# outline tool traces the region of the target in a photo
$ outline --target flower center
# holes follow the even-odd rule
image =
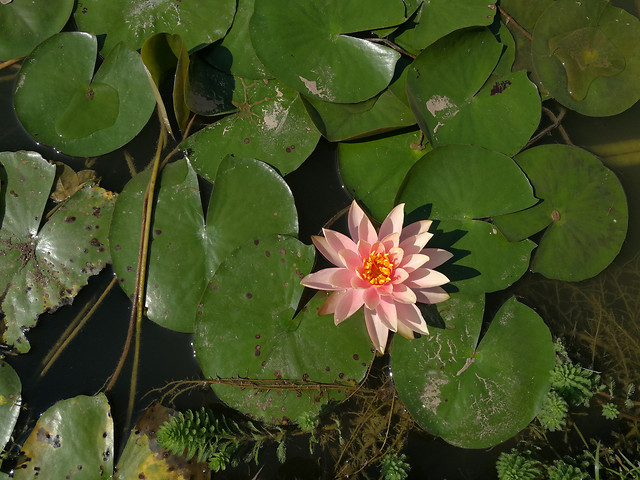
[[[386,285],[391,279],[391,275],[394,267],[388,258],[388,254],[384,253],[371,253],[368,258],[364,259],[363,264],[364,269],[363,278],[368,281],[373,285]]]

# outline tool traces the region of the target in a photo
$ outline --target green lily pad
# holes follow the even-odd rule
[[[601,0],[588,0],[577,2],[570,0],[559,0],[546,9],[537,22],[533,34],[532,52],[535,69],[545,88],[562,104],[585,115],[596,116],[614,115],[631,107],[640,97],[640,88],[637,79],[640,74],[640,53],[637,47],[640,42],[640,20],[621,9]]]
[[[487,448],[507,440],[525,427],[536,415],[543,399],[549,390],[551,373],[555,362],[555,352],[550,333],[543,321],[533,310],[511,298],[497,312],[485,335],[480,339],[484,305],[483,297],[452,296],[451,300],[438,305],[439,314],[447,326],[411,342],[396,336],[393,344],[392,368],[396,389],[405,406],[420,425],[431,433],[454,445],[465,448]]]
[[[11,436],[19,414],[21,405],[21,382],[19,377],[13,368],[6,362],[0,360],[0,450],[3,450]]]
[[[23,126],[38,142],[53,146],[70,155],[81,156],[94,156],[110,152],[125,144],[138,134],[150,117],[156,102],[143,64],[138,54],[121,44],[114,48],[94,76],[97,48],[96,37],[80,32],[64,32],[43,41],[26,59],[18,75],[14,99],[16,112]]]
[[[499,231],[483,219],[494,215],[498,212],[517,212],[537,202],[527,178],[514,161],[505,155],[470,145],[449,145],[431,150],[410,169],[398,194],[396,203],[407,203],[404,210],[422,218],[428,217],[439,221],[437,233],[428,245],[447,249],[454,253],[454,259],[438,269],[450,278],[456,287],[468,294],[501,290],[510,285],[526,271],[529,264],[529,256],[535,244],[527,239],[517,242],[508,242]]]
[[[411,167],[425,154],[425,150],[419,148],[420,136],[419,132],[409,132],[362,142],[339,143],[337,151],[338,165],[340,176],[345,187],[353,197],[366,206],[370,214],[381,223],[395,205],[395,198],[405,176]]]
[[[258,79],[267,77],[270,75],[258,58],[250,38],[249,25],[250,19],[253,13],[255,0],[239,0],[233,23],[229,31],[222,41],[207,49],[206,60],[222,71],[248,79]]]
[[[477,145],[511,155],[523,148],[539,124],[541,108],[541,101],[536,88],[528,79],[524,71],[509,74],[486,83],[499,60],[503,47],[488,29],[474,29],[455,32],[437,42],[423,51],[414,61],[407,78],[407,91],[412,109],[422,130],[429,137],[433,147],[454,143],[465,143]]]
[[[22,448],[25,460],[14,472],[14,478],[18,480],[34,479],[38,477],[56,479],[72,478],[76,480],[93,480],[97,478],[107,478],[113,471],[114,447],[113,424],[108,403],[105,395],[101,393],[93,397],[79,396],[58,402],[43,413]]]
[[[293,238],[266,236],[237,249],[223,262],[212,279],[202,298],[194,335],[194,348],[199,363],[206,378],[247,378],[263,384],[264,388],[240,388],[229,385],[213,385],[214,391],[224,402],[254,418],[273,423],[290,423],[305,414],[316,415],[328,401],[344,399],[349,393],[336,387],[341,384],[353,386],[364,377],[372,355],[370,342],[365,325],[362,310],[336,327],[331,316],[318,317],[317,312],[326,295],[319,293],[294,317],[303,288],[299,280],[310,271],[314,257],[314,247],[305,245]],[[327,384],[320,387],[309,382]]]
[[[530,179],[540,203],[524,211],[494,218],[494,222],[507,238],[514,240],[525,238],[546,228],[531,265],[532,270],[551,278],[573,281],[579,281],[596,275],[610,264],[619,252],[626,236],[628,221],[628,209],[624,191],[617,177],[595,157],[589,153],[576,147],[557,145],[543,145],[528,150],[516,156],[515,160]]]
[[[34,152],[2,152],[0,156],[0,162],[4,167],[4,217],[0,231],[0,242],[4,254],[0,256],[0,287],[5,325],[3,341],[23,353],[29,350],[29,344],[24,333],[36,324],[37,317],[42,313],[70,303],[90,276],[96,274],[110,261],[108,235],[115,195],[89,182],[60,205],[43,226],[39,229],[45,205],[54,180],[55,167]]]
[[[493,23],[496,10],[495,3],[481,0],[432,0],[422,3],[421,7],[410,26],[402,26],[394,36],[394,42],[412,51],[417,53],[441,38],[454,31],[473,26],[487,26]]]
[[[33,0],[31,1],[13,1],[7,4],[0,5],[0,60],[6,60],[26,56],[35,47],[44,40],[60,31],[68,20],[73,9],[74,0]]]
[[[186,159],[167,166],[162,173],[151,230],[153,238],[148,257],[146,304],[148,318],[164,327],[183,332],[192,332],[197,305],[208,281],[219,265],[230,252],[241,244],[263,234],[277,233],[297,235],[297,215],[291,192],[282,178],[267,165],[256,160],[229,158],[222,162],[216,177],[214,190],[208,207],[206,228],[196,174]],[[150,173],[144,172],[134,177],[126,186],[117,201],[112,223],[110,240],[115,272],[124,291],[130,295],[134,293],[143,197]]]
[[[187,138],[181,146],[187,149],[195,170],[202,176],[211,181],[215,178],[218,167],[223,158],[228,155],[257,158],[271,165],[284,175],[298,168],[313,151],[320,137],[305,109],[297,93],[273,80],[256,80],[249,83],[241,78],[237,82],[232,102],[238,109],[237,113],[223,118]]]
[[[158,445],[156,432],[163,424],[176,414],[174,410],[155,403],[146,409],[129,436],[113,476],[113,480],[149,479],[158,480],[174,480],[178,479],[205,480],[210,478],[210,473],[207,464],[193,461],[187,461],[184,456],[169,454]]]
[[[396,51],[372,42],[348,34],[401,24],[405,19],[405,8],[402,0],[353,0],[349,2],[316,0],[293,2],[285,0],[273,0],[268,2],[256,2],[250,24],[250,32],[253,45],[259,58],[271,74],[288,86],[306,95],[326,101],[344,103],[354,103],[366,100],[381,92],[391,81],[396,63],[400,56]]]
[[[186,103],[192,111],[200,115],[211,116],[234,112],[238,108],[234,103],[234,92],[236,88],[236,82],[234,77],[210,64],[206,52],[210,49],[204,49],[193,54],[190,58],[188,75],[186,79],[185,92]]]
[[[184,40],[187,50],[193,50],[223,38],[232,23],[236,4],[235,0],[211,0],[207,2],[183,2],[179,0],[157,0],[142,2],[135,0],[85,0],[76,7],[74,17],[79,29],[97,36],[106,36],[101,51],[105,56],[120,42],[124,42],[130,49],[139,50],[146,39],[156,33],[179,34]]]

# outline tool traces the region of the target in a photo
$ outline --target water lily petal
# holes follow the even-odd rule
[[[382,323],[373,311],[366,309],[364,310],[365,317],[365,321],[369,335],[375,348],[382,354],[384,353],[389,331]]]
[[[404,252],[401,248],[397,247],[392,247],[388,252],[389,256],[389,260],[393,265],[397,267],[401,266],[402,263],[404,258]]]
[[[431,259],[429,256],[424,254],[412,254],[405,256],[399,266],[404,269],[408,272],[412,272],[422,266]],[[435,250],[434,248],[429,250]],[[425,249],[422,250],[424,253]]]
[[[371,310],[375,310],[378,305],[380,301],[380,296],[376,288],[370,285],[369,288],[365,289],[363,297],[364,301],[366,307]]]
[[[405,269],[401,268],[395,268],[393,271],[391,281],[392,284],[397,284],[402,283],[406,280],[408,279],[409,275]]]
[[[353,271],[346,268],[339,268],[331,275],[329,279],[329,283],[339,290],[346,289],[350,289],[352,285],[352,279],[357,276]]]
[[[444,285],[449,282],[449,279],[443,274],[437,271],[426,268],[421,268],[409,273],[409,278],[403,283],[410,288],[427,288]]]
[[[360,239],[359,232],[359,227],[362,220],[365,216],[364,212],[359,206],[355,200],[351,204],[349,211],[348,218],[348,226],[350,234],[352,238],[357,244]]]
[[[358,249],[357,248],[358,253],[362,259],[368,258],[371,252],[372,245],[370,243],[363,240],[360,240],[357,245]]]
[[[382,297],[378,305],[375,310],[376,313],[381,322],[390,330],[395,332],[397,329],[398,321],[398,317],[396,311],[396,303],[392,300]]]
[[[347,249],[339,251],[339,255],[345,267],[354,272],[355,272],[357,268],[363,266],[363,261],[359,254],[355,251]]]
[[[433,236],[433,234],[427,231],[414,236],[410,236],[403,240],[401,239],[399,246],[401,248],[405,251],[405,255],[421,253],[421,251],[428,242]]]
[[[318,311],[318,315],[322,316],[324,315],[333,314],[341,295],[343,295],[345,291],[337,291],[328,295],[326,300],[321,306]]]
[[[414,290],[418,302],[429,304],[433,304],[442,302],[449,299],[449,294],[445,290],[440,287],[431,287],[433,288],[418,289]]]
[[[403,323],[402,322],[398,322],[398,324],[397,333],[403,337],[409,340],[414,340],[415,338],[413,330],[412,330]]]
[[[300,282],[303,286],[320,290],[341,290],[346,287],[337,287],[330,282],[334,274],[342,270],[346,270],[343,268],[327,268],[314,273],[312,273],[304,277]]]
[[[360,224],[358,228],[358,240],[363,240],[371,244],[375,243],[379,239],[376,231],[368,217],[365,215],[361,220]]]
[[[352,239],[341,233],[328,229],[323,228],[323,232],[324,236],[327,241],[327,244],[332,254],[339,258],[339,252],[345,249],[357,251],[357,246]]]
[[[415,222],[404,227],[401,232],[400,241],[401,243],[407,240],[408,238],[420,235],[426,233],[429,229],[433,221],[427,220],[420,220],[422,221]]]
[[[392,251],[390,250],[398,248],[400,235],[397,231],[384,237],[379,237],[381,238],[380,242],[384,247],[386,252]]]
[[[387,216],[383,222],[380,228],[378,238],[384,238],[389,235],[395,233],[401,232],[404,219],[404,203],[395,206]]]
[[[340,295],[338,299],[334,314],[334,323],[337,325],[352,315],[361,308],[364,303],[363,296],[364,290],[357,290],[351,289],[345,291],[344,294]]]
[[[342,260],[339,256],[329,245],[327,241],[324,237],[318,236],[312,236],[311,238],[313,243],[323,256],[328,260],[335,265],[339,267],[343,267],[344,265]]]
[[[403,324],[414,331],[423,334],[428,334],[429,332],[425,321],[418,307],[414,304],[397,304],[396,306],[398,323],[398,332],[400,329],[400,325]]]
[[[393,291],[391,296],[396,302],[405,303],[415,303],[417,299],[415,294],[411,289],[407,287],[406,282],[402,284],[393,284]]]
[[[453,254],[450,252],[442,249],[436,248],[424,248],[421,253],[427,255],[429,259],[425,266],[428,268],[433,269],[441,265],[453,257]]]
[[[354,277],[351,281],[351,286],[352,288],[361,289],[367,289],[371,287],[371,283],[360,276],[358,275],[354,275]]]

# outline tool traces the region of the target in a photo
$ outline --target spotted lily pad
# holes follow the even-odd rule
[[[41,43],[26,59],[18,75],[14,99],[16,112],[23,126],[38,142],[53,146],[70,155],[81,156],[93,156],[110,152],[122,146],[138,134],[150,117],[156,102],[143,64],[138,53],[120,44],[114,48],[94,75],[97,52],[97,39],[83,32],[64,32],[56,35]]]
[[[405,8],[402,0],[354,0],[347,2],[336,0],[310,0],[302,2],[291,2],[287,0],[256,1],[250,24],[251,39],[258,57],[270,73],[291,88],[324,101],[347,103],[361,102],[381,92],[391,81],[396,63],[400,56],[397,51],[349,34],[401,24],[405,19]]]
[[[405,406],[420,425],[431,433],[454,445],[465,448],[487,448],[509,439],[528,424],[537,414],[543,399],[549,390],[551,373],[555,362],[555,354],[550,332],[542,320],[533,310],[511,298],[497,312],[486,333],[480,340],[484,306],[483,296],[454,296],[448,301],[438,305],[439,316],[446,325],[446,329],[432,329],[432,333],[410,342],[398,336],[394,338],[392,365],[396,389]]]
[[[336,327],[331,316],[318,316],[317,311],[326,297],[320,292],[294,317],[303,288],[299,280],[310,271],[314,257],[314,248],[303,244],[294,238],[265,236],[252,241],[236,250],[222,263],[202,297],[195,328],[194,345],[198,361],[206,378],[251,378],[243,387],[228,385],[213,385],[214,391],[224,402],[256,419],[279,424],[295,421],[304,414],[316,415],[328,401],[345,399],[348,392],[339,388],[340,384],[353,386],[363,378],[372,356],[371,345],[366,330],[362,310]]]
[[[434,147],[454,143],[466,143],[480,146],[512,155],[523,148],[539,124],[541,107],[541,101],[535,85],[529,81],[525,71],[513,73],[486,82],[498,63],[503,47],[487,28],[457,31],[440,40],[423,51],[414,61],[407,77],[407,90],[411,107],[423,131],[429,138]]]
[[[188,150],[190,158],[196,171],[210,181],[214,180],[220,162],[227,155],[257,158],[276,168],[283,175],[295,170],[313,151],[320,137],[305,109],[297,93],[276,81],[266,79],[247,81],[238,77],[232,102],[237,108],[237,113],[225,117],[193,135],[183,142],[181,146]]]
[[[4,449],[11,436],[19,414],[21,405],[21,384],[20,379],[14,369],[4,361],[0,360],[0,449]]]
[[[260,235],[272,233],[297,235],[297,215],[291,192],[282,178],[264,163],[250,159],[227,158],[221,165],[216,176],[214,189],[207,212],[206,227],[196,175],[188,161],[182,160],[168,166],[163,170],[151,230],[153,240],[150,247],[146,301],[147,317],[159,324],[176,331],[191,332],[199,299],[209,279],[226,256],[239,245]],[[125,187],[116,204],[110,238],[115,272],[124,291],[130,295],[134,293],[138,252],[142,202],[150,172],[143,172],[132,179]]]
[[[505,155],[469,145],[450,145],[434,149],[421,158],[408,172],[395,203],[406,203],[405,211],[412,212],[416,219],[428,217],[438,222],[436,234],[428,245],[443,248],[454,253],[454,259],[439,269],[452,280],[453,285],[468,294],[501,290],[510,285],[524,274],[529,264],[529,256],[535,244],[528,240],[509,242],[493,225],[483,220],[500,212],[515,212],[533,205],[536,201],[527,178],[514,161]]]
[[[24,461],[14,472],[14,479],[21,480],[40,478],[86,480],[93,480],[97,478],[108,478],[113,471],[114,447],[113,424],[108,403],[105,395],[101,393],[93,397],[79,396],[66,400],[59,401],[42,414],[22,448],[24,452]]]
[[[559,0],[551,4],[539,18],[533,31],[532,53],[535,69],[543,85],[562,104],[585,115],[598,116],[614,115],[627,109],[640,98],[640,86],[636,80],[640,75],[640,53],[637,46],[640,42],[640,20],[621,9],[601,0],[586,0],[578,2],[571,0]]]
[[[32,0],[28,2],[24,1],[0,2],[0,60],[6,60],[26,56],[35,47],[47,38],[59,32],[67,22],[73,9],[74,0]]]
[[[589,153],[575,147],[559,145],[544,145],[527,150],[514,158],[529,178],[541,202],[524,211],[494,218],[494,222],[509,240],[519,240],[546,229],[537,249],[530,268],[550,278],[573,281],[579,281],[596,275],[611,263],[620,250],[626,235],[628,222],[628,209],[624,191],[617,177],[595,157]]]
[[[136,50],[140,48],[148,37],[155,33],[164,33],[179,34],[184,40],[188,51],[214,42],[223,37],[231,25],[235,11],[236,0],[210,0],[206,2],[195,2],[176,0],[149,0],[145,1],[133,0],[84,0],[79,2],[74,13],[74,17],[80,30],[99,36],[105,36],[104,44],[101,48],[102,53],[106,55],[122,40],[129,48]]]
[[[70,303],[90,276],[98,273],[110,260],[108,241],[107,237],[115,198],[113,194],[88,182],[66,201],[62,202],[40,229],[44,208],[54,180],[55,167],[35,152],[0,153],[0,162],[4,167],[4,216],[0,233],[0,287],[5,326],[3,341],[23,353],[29,350],[29,344],[25,337],[25,332],[36,324],[37,317],[42,313]]]

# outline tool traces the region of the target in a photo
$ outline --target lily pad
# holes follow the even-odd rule
[[[465,448],[487,448],[507,440],[525,427],[537,414],[543,399],[549,390],[551,373],[555,362],[555,352],[550,333],[543,321],[533,310],[511,298],[497,312],[486,333],[480,340],[484,302],[482,296],[452,296],[451,300],[438,305],[438,311],[446,326],[411,342],[399,337],[394,337],[392,367],[396,389],[407,409],[421,426],[431,433],[454,445]]]
[[[571,0],[559,0],[546,9],[537,22],[533,34],[532,52],[535,69],[545,88],[562,104],[585,115],[596,116],[614,115],[631,107],[640,97],[640,88],[637,79],[640,74],[640,53],[636,47],[640,42],[640,20],[621,9],[601,0],[587,0],[579,2]]]
[[[0,60],[6,60],[26,56],[35,47],[44,40],[60,31],[68,20],[73,9],[74,0],[32,0],[28,2],[24,1],[0,2],[0,31]]]
[[[35,152],[0,153],[0,162],[4,166],[5,184],[4,215],[0,237],[3,253],[0,257],[0,287],[5,324],[3,341],[23,354],[29,350],[29,344],[24,333],[36,324],[37,316],[46,311],[52,311],[63,305],[71,303],[81,287],[85,285],[89,276],[97,274],[110,260],[109,247],[107,236],[115,199],[115,195],[88,182],[67,200],[62,203],[39,230],[45,205],[54,180],[55,167]]]
[[[527,178],[514,161],[505,155],[469,145],[449,145],[432,150],[423,157],[410,169],[398,194],[396,203],[406,203],[405,210],[423,218],[428,217],[439,221],[437,234],[430,242],[431,246],[443,248],[454,253],[454,259],[439,269],[465,294],[502,290],[510,285],[526,271],[529,263],[529,256],[535,244],[527,239],[517,242],[508,242],[497,229],[483,219],[494,215],[498,212],[515,212],[533,205],[536,201]]]
[[[53,146],[70,155],[81,156],[94,156],[110,152],[125,144],[138,134],[150,117],[156,102],[143,64],[138,54],[121,44],[114,48],[94,75],[97,50],[97,39],[89,34],[78,32],[64,32],[43,41],[26,59],[18,75],[14,99],[16,112],[24,128],[39,142]]]
[[[223,158],[228,155],[257,158],[271,165],[284,175],[298,168],[313,151],[320,137],[305,109],[297,93],[276,81],[264,79],[249,82],[240,77],[236,84],[232,102],[239,110],[236,114],[227,116],[189,137],[182,143],[182,147],[187,149],[194,167],[199,174],[211,181],[215,178],[218,167]]]
[[[209,49],[204,49],[193,54],[190,58],[188,75],[186,79],[185,92],[186,103],[192,111],[200,115],[211,116],[234,112],[238,108],[234,103],[234,92],[236,88],[236,82],[233,76],[215,67],[208,62],[206,53]]]
[[[250,32],[253,45],[259,58],[271,74],[290,87],[304,94],[325,101],[345,103],[354,103],[366,100],[381,92],[391,82],[399,53],[389,48],[348,34],[401,24],[405,19],[405,8],[402,0],[354,0],[347,2],[336,0],[310,0],[302,2],[291,2],[287,0],[273,0],[268,2],[256,2],[250,24]]]
[[[515,160],[529,178],[541,201],[530,209],[508,215],[494,218],[494,222],[509,240],[520,240],[546,228],[531,264],[531,269],[550,278],[573,281],[579,281],[596,275],[611,263],[620,250],[626,236],[628,221],[628,209],[624,191],[617,177],[595,157],[586,151],[571,146],[555,145],[543,145],[528,150],[516,156]]]
[[[21,382],[19,377],[13,368],[6,362],[0,360],[0,450],[3,450],[5,446],[10,439],[20,411],[21,403]]]
[[[217,270],[202,298],[194,336],[194,348],[199,363],[206,378],[245,378],[252,379],[242,388],[230,385],[214,385],[214,391],[224,402],[256,419],[279,424],[295,421],[304,414],[316,415],[328,401],[344,399],[348,393],[340,385],[353,386],[363,378],[372,356],[370,341],[367,334],[362,311],[336,327],[331,316],[318,317],[317,312],[326,296],[319,293],[294,317],[303,288],[299,280],[310,271],[314,257],[314,248],[289,237],[264,236],[235,250]]]
[[[407,91],[412,109],[422,130],[429,137],[433,147],[453,143],[465,143],[477,145],[511,155],[523,148],[539,124],[541,108],[541,101],[535,85],[529,81],[525,71],[509,74],[486,83],[498,63],[503,47],[488,29],[473,29],[454,32],[426,49],[415,59],[407,78]]]
[[[267,165],[256,160],[228,158],[222,163],[217,175],[207,214],[206,229],[196,174],[186,159],[166,166],[161,178],[151,230],[153,239],[148,258],[146,305],[148,318],[167,328],[183,332],[192,332],[197,305],[209,279],[226,256],[239,245],[260,235],[272,233],[297,235],[297,215],[291,192],[282,178]],[[130,232],[139,232],[142,213],[142,201],[150,173],[143,172],[132,179],[125,187],[116,204],[110,237],[115,272],[124,291],[130,295],[134,293],[139,240],[139,235]],[[269,196],[265,198],[263,191],[269,191]]]
[[[337,152],[338,166],[342,182],[351,195],[364,205],[374,218],[381,222],[395,205],[395,197],[408,171],[426,152],[419,147],[420,137],[419,132],[409,132],[362,142],[339,143]]]
[[[67,477],[77,480],[92,480],[109,476],[113,470],[114,448],[113,423],[108,403],[105,395],[101,393],[93,397],[79,396],[66,400],[59,401],[42,414],[22,448],[25,460],[14,472],[14,479],[21,480],[39,478],[63,479]]]
[[[173,0],[84,0],[75,8],[74,17],[79,29],[97,36],[105,36],[104,44],[100,47],[102,54],[107,55],[119,42],[123,42],[131,49],[138,50],[147,38],[156,33],[179,34],[184,40],[187,50],[191,51],[220,39],[224,36],[231,25],[235,11],[236,0],[210,0],[206,2],[185,2]]]
[[[431,0],[422,3],[421,7],[410,26],[401,26],[394,35],[394,42],[414,52],[419,52],[439,39],[456,30],[474,26],[487,26],[492,24],[497,9],[495,3],[479,0]]]
[[[186,460],[184,456],[169,454],[158,445],[156,433],[162,424],[176,414],[175,410],[164,407],[159,404],[155,403],[146,409],[129,436],[113,476],[113,480],[150,479],[157,480],[175,480],[180,478],[194,480],[205,480],[210,478],[209,468],[205,462],[201,463]]]

